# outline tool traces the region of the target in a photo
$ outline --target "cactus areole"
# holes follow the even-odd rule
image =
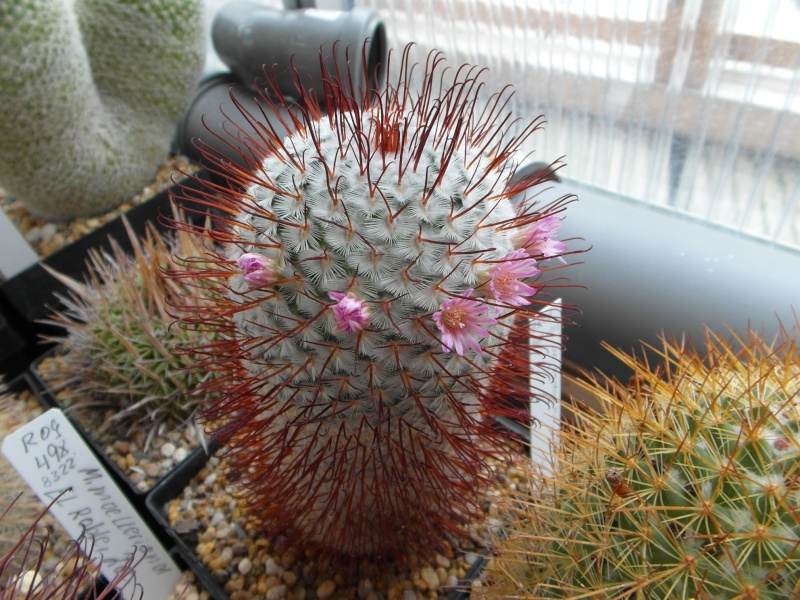
[[[510,368],[500,353],[508,344],[530,369],[528,337],[514,334],[521,319],[552,298],[544,289],[555,284],[545,254],[523,246],[525,239],[541,241],[536,228],[561,211],[569,198],[541,207],[525,191],[545,177],[512,184],[513,160],[522,143],[541,126],[541,119],[520,127],[507,112],[508,90],[480,101],[480,70],[468,67],[448,71],[440,54],[431,54],[424,65],[412,65],[409,47],[402,54],[395,83],[354,98],[345,73],[326,74],[324,106],[318,105],[297,74],[297,106],[275,91],[262,97],[263,113],[245,115],[260,133],[247,136],[249,169],[239,169],[212,152],[206,157],[232,184],[207,189],[206,202],[222,216],[216,229],[196,231],[215,240],[215,269],[199,268],[187,276],[224,281],[226,301],[184,318],[222,332],[226,341],[196,350],[207,356],[204,368],[223,371],[213,385],[222,393],[204,414],[216,436],[228,444],[227,463],[241,478],[244,504],[263,527],[332,555],[390,557],[439,547],[444,533],[463,534],[479,512],[479,495],[493,478],[489,460],[498,453],[490,443],[498,437],[486,415],[512,412],[508,404],[485,393],[490,375]]]

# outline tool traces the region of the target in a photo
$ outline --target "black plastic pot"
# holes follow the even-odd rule
[[[24,338],[11,323],[12,320],[16,322],[16,318],[11,317],[12,310],[7,305],[3,306],[4,302],[2,297],[0,297],[0,373],[5,373],[13,377],[22,373],[27,364],[21,354],[25,348],[26,343]]]
[[[193,546],[170,525],[167,512],[169,502],[178,496],[203,467],[216,449],[215,447],[209,448],[209,453],[201,447],[194,451],[175,469],[153,487],[145,499],[146,508],[162,530],[166,532],[182,560],[194,573],[199,583],[211,596],[215,600],[228,600],[228,596],[211,573],[199,559]]]
[[[211,447],[208,454],[203,448],[198,448],[180,465],[154,487],[145,499],[145,503],[155,522],[168,533],[178,553],[195,575],[200,583],[214,600],[229,600],[229,596],[207,568],[198,557],[194,546],[169,523],[168,508],[170,501],[180,496],[191,481],[202,469],[218,447]],[[458,587],[447,595],[447,600],[465,600],[470,597],[471,584],[482,574],[487,562],[485,548],[459,583]]]
[[[27,392],[31,393],[38,401],[42,408],[43,412],[55,407],[51,398],[41,389],[41,381],[30,372],[24,372],[5,382],[6,386],[11,393],[17,395]],[[144,508],[144,498],[142,495],[138,502],[133,502],[134,506],[153,532],[165,547],[169,548],[169,553],[184,571],[187,567],[182,558],[177,558],[177,552],[171,545],[170,540],[153,520],[149,512]],[[117,590],[110,590],[108,581],[103,575],[98,573],[92,584],[77,596],[78,600],[89,600],[97,597],[102,593],[108,594],[108,600],[121,600],[122,597]],[[102,455],[97,453],[97,449],[92,445],[92,451],[102,459]],[[0,507],[1,512],[7,507]],[[83,435],[85,433],[79,429]]]
[[[5,380],[4,383],[5,388],[13,394],[16,395],[27,391],[34,395],[38,400],[44,410],[46,410],[51,407],[42,399],[35,382],[30,373],[24,372],[10,379]]]

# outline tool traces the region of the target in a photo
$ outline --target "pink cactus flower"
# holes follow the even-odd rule
[[[539,256],[544,258],[548,258],[562,254],[568,249],[564,242],[553,239],[561,225],[561,217],[556,215],[550,215],[550,216],[537,220],[522,231],[520,237],[519,248],[526,250],[530,256]]]
[[[353,334],[365,328],[369,322],[371,317],[371,310],[364,300],[353,293],[329,292],[329,297],[337,303],[332,308],[337,328],[349,334]]]
[[[442,346],[444,352],[449,352],[454,349],[459,356],[463,356],[468,348],[479,354],[483,352],[478,342],[477,337],[485,337],[490,334],[483,326],[495,324],[497,320],[487,315],[488,307],[481,301],[466,297],[457,297],[443,301],[440,310],[431,315],[442,335]],[[464,292],[463,296],[471,296],[474,289],[470,288]]]
[[[277,271],[275,263],[272,259],[256,253],[245,253],[238,258],[237,263],[243,274],[244,281],[249,285],[251,289],[259,288],[273,283],[277,277]]]
[[[537,293],[536,289],[524,283],[521,279],[532,277],[540,273],[536,266],[536,260],[530,257],[523,248],[509,252],[502,261],[494,265],[489,271],[489,286],[491,294],[496,302],[512,306],[524,306],[530,303],[529,298]]]

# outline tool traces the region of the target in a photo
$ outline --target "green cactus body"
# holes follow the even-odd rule
[[[430,57],[418,96],[411,93],[410,66],[404,59],[398,83],[360,99],[351,98],[336,82],[329,85],[324,116],[305,92],[299,92],[310,108],[292,108],[295,132],[285,139],[271,134],[270,123],[258,117],[265,139],[251,142],[253,155],[263,157],[249,174],[219,164],[237,184],[232,191],[217,189],[214,201],[228,217],[227,228],[213,235],[222,248],[216,262],[225,273],[227,301],[215,310],[202,312],[201,321],[225,331],[228,347],[216,346],[207,366],[224,372],[212,387],[223,387],[221,398],[204,411],[219,437],[229,443],[228,464],[242,476],[245,504],[267,530],[289,533],[296,544],[315,545],[329,554],[382,558],[440,547],[443,533],[463,534],[470,520],[479,516],[478,498],[492,477],[489,462],[498,433],[486,419],[487,413],[505,410],[485,399],[490,372],[514,332],[523,371],[530,369],[529,346],[514,318],[530,314],[531,297],[548,285],[546,258],[565,250],[559,241],[535,251],[526,249],[548,217],[551,225],[564,201],[541,208],[526,198],[516,207],[511,199],[538,182],[536,178],[511,186],[512,154],[538,125],[538,120],[514,137],[504,130],[503,95],[490,99],[486,113],[477,110],[479,84],[474,72],[464,68],[449,86],[439,80],[441,57]],[[264,98],[265,114],[282,114],[286,100]],[[442,97],[432,95],[441,83]]]
[[[173,304],[180,302],[212,302],[212,296],[180,279],[164,279],[160,270],[167,268],[175,256],[195,255],[200,252],[194,238],[182,233],[175,238],[163,239],[152,227],[141,241],[129,230],[132,255],[126,254],[115,241],[109,253],[92,252],[90,278],[84,284],[54,272],[55,276],[67,285],[71,293],[63,299],[64,307],[51,316],[52,323],[65,329],[66,336],[53,339],[61,344],[61,356],[56,371],[52,368],[45,373],[49,379],[67,381],[68,385],[58,396],[69,406],[76,409],[114,408],[115,413],[110,424],[121,425],[129,431],[154,429],[164,424],[172,427],[189,420],[201,400],[192,393],[211,375],[191,368],[195,362],[180,349],[184,346],[194,346],[215,336],[190,325],[182,326],[171,313]]]
[[[636,373],[628,386],[585,384],[606,403],[606,414],[585,419],[585,431],[564,436],[564,466],[552,480],[537,479],[538,491],[525,507],[509,539],[500,543],[500,558],[494,572],[496,591],[501,596],[509,583],[526,598],[687,598],[717,600],[739,598],[794,598],[800,593],[800,511],[798,411],[797,402],[800,391],[800,354],[791,340],[775,349],[755,337],[738,353],[709,332],[707,341],[710,349],[704,357],[691,348],[666,344],[663,356],[668,366],[665,379],[634,359],[623,357]],[[520,558],[534,555],[526,570]]]
[[[150,181],[167,154],[178,118],[184,112],[205,60],[204,12],[200,0],[163,0],[136,2],[113,0],[13,0],[0,6],[0,106],[5,116],[0,123],[0,185],[24,202],[30,211],[46,218],[60,220],[95,214],[114,207],[141,190]]]

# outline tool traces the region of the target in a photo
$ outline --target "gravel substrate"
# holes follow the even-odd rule
[[[272,540],[261,538],[241,511],[234,496],[234,487],[227,480],[220,465],[220,459],[214,456],[190,483],[167,507],[168,520],[196,552],[199,557],[232,600],[250,600],[254,599],[279,600],[341,599],[356,600],[432,600],[445,597],[457,588],[489,539],[488,527],[501,527],[492,497],[505,496],[518,486],[519,472],[513,465],[500,474],[498,487],[488,494],[486,503],[487,517],[485,523],[470,528],[470,536],[457,548],[445,543],[446,551],[436,556],[433,562],[411,559],[407,571],[401,571],[391,564],[375,577],[367,578],[330,568],[322,568],[294,554],[282,552]]]
[[[199,169],[184,156],[169,156],[159,169],[154,180],[139,193],[109,212],[86,218],[78,218],[63,222],[50,222],[29,213],[22,202],[8,195],[0,187],[0,206],[6,213],[11,221],[37,253],[40,258],[44,258],[101,226],[140,203],[152,197],[173,185],[173,180],[179,180],[184,177],[183,173],[195,173]]]
[[[147,430],[131,431],[114,425],[110,419],[118,412],[114,408],[80,407],[79,402],[85,400],[84,396],[76,397],[71,393],[70,382],[63,377],[64,369],[59,366],[59,355],[55,354],[42,360],[38,365],[37,371],[43,381],[47,383],[57,401],[64,409],[66,414],[80,425],[85,432],[91,432],[94,441],[140,492],[146,492],[161,478],[187,457],[189,453],[201,443],[201,429],[191,422],[177,425],[161,425],[151,433]]]
[[[181,573],[181,578],[166,600],[210,600],[211,596],[208,592],[202,589],[196,581],[194,574],[190,571],[186,571]]]

